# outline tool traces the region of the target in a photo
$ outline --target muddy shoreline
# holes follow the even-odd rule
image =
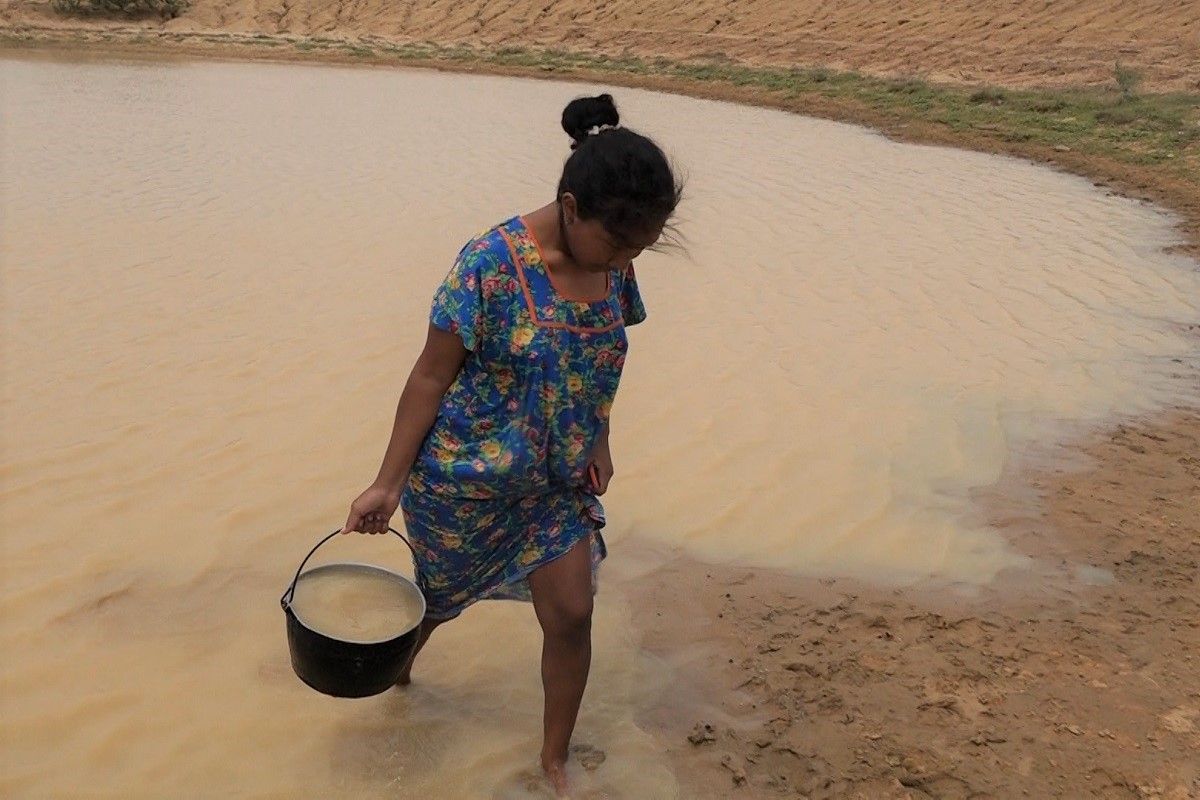
[[[988,515],[1014,547],[1033,558],[1031,567],[968,594],[931,584],[892,589],[835,578],[804,578],[676,560],[638,582],[633,594],[647,648],[686,677],[647,724],[672,744],[670,754],[686,797],[944,798],[1013,797],[1196,798],[1200,790],[1200,528],[1200,413],[1178,408],[1159,420],[1126,425],[1079,446],[1093,463],[1079,471],[1058,467],[1008,476],[985,503]],[[1040,511],[1014,511],[1005,494],[1032,488],[1043,497]],[[682,586],[696,614],[670,616]]]

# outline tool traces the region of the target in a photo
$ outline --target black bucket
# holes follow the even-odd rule
[[[350,566],[387,574],[421,599],[421,615],[412,628],[389,640],[366,643],[339,640],[307,627],[290,606],[305,565],[318,548],[340,533],[335,531],[317,543],[301,563],[292,582],[281,598],[281,604],[286,617],[287,634],[292,666],[298,677],[311,688],[330,696],[356,698],[380,694],[395,684],[416,647],[426,603],[417,586],[402,576],[375,566],[356,564],[331,564],[315,568],[305,575],[331,568]],[[389,529],[412,550],[411,545],[396,529]]]

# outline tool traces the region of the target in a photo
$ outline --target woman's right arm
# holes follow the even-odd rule
[[[412,370],[398,403],[392,434],[377,476],[373,484],[353,502],[346,522],[341,532],[385,533],[399,503],[401,494],[420,447],[434,422],[443,397],[461,369],[468,353],[460,336],[430,325],[425,346]]]

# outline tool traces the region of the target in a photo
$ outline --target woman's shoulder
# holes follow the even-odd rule
[[[510,240],[506,234],[507,229],[513,224],[514,220],[508,220],[483,231],[468,241],[461,249],[457,260],[461,263],[468,264],[478,269],[489,269],[493,271],[508,271],[512,269],[513,255]]]
[[[450,272],[449,281],[455,287],[460,286],[471,292],[476,292],[483,301],[493,305],[511,302],[520,297],[521,285],[518,279],[519,271],[516,265],[517,255],[512,248],[510,232],[513,220],[487,229],[474,237],[463,246]]]

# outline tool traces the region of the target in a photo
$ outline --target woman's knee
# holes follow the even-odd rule
[[[593,598],[589,595],[585,598],[573,599],[567,602],[556,603],[541,619],[543,631],[548,636],[567,638],[585,637],[590,634],[593,611]]]

